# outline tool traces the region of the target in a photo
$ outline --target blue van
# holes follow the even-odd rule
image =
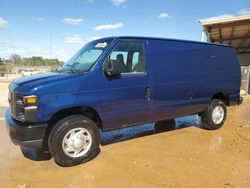
[[[227,114],[227,106],[241,104],[240,89],[241,76],[240,68],[235,49],[229,46],[214,44],[180,40],[140,37],[109,37],[89,42],[56,72],[35,75],[14,80],[9,86],[9,99],[10,107],[6,112],[6,120],[11,140],[19,146],[31,148],[41,148],[50,152],[56,163],[62,166],[71,166],[86,162],[92,159],[99,153],[100,137],[100,131],[106,131],[118,129],[129,126],[151,122],[159,122],[163,124],[173,120],[174,118],[193,114],[199,114],[203,125],[208,129],[218,129],[223,125]]]

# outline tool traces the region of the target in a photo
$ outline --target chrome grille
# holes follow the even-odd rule
[[[15,94],[15,89],[17,86],[16,84],[12,82],[9,86],[9,97],[8,95],[9,101],[9,106],[10,106],[13,119],[20,121],[24,121],[25,119],[25,110],[24,106],[17,104],[17,100],[20,99],[18,100],[22,99],[22,95],[20,95],[16,93]]]
[[[33,106],[34,105],[29,105],[24,103],[23,98],[24,100],[24,96],[22,94],[16,93],[16,89],[18,86],[14,83],[12,82],[9,86],[9,93],[8,97],[10,109],[11,109],[12,117],[14,119],[21,122],[33,122],[37,109],[37,104]]]
[[[16,102],[17,98],[17,95],[12,91],[10,91],[9,101],[11,110],[12,116],[14,119],[19,119],[18,117],[20,116],[20,112],[24,111],[23,110],[23,108],[18,106],[17,106]]]
[[[13,92],[11,90],[10,95],[10,102],[9,100],[10,104],[11,110],[13,118],[14,116],[15,118],[15,96]]]

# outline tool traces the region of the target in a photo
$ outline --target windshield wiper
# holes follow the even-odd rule
[[[81,71],[80,70],[72,69],[71,70],[67,70],[71,73],[80,73]]]
[[[81,64],[78,62],[74,62],[71,64],[66,64],[65,66],[73,67],[78,64]]]
[[[63,69],[65,70],[61,70],[61,72],[72,73],[81,73],[82,71],[81,70],[71,69]]]

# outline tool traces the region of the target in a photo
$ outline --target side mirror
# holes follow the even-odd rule
[[[105,69],[106,73],[110,76],[117,76],[121,74],[121,71],[122,69],[120,65],[117,60],[107,60],[105,64]]]

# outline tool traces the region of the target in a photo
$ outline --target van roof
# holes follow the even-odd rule
[[[156,40],[171,41],[187,42],[190,43],[197,43],[209,45],[214,45],[228,47],[234,48],[233,47],[225,44],[211,43],[207,42],[195,41],[190,40],[176,39],[167,38],[153,37],[136,36],[135,36],[116,36],[112,37],[105,37],[105,38],[124,39],[139,39],[152,40]],[[102,39],[104,39],[103,37]]]

